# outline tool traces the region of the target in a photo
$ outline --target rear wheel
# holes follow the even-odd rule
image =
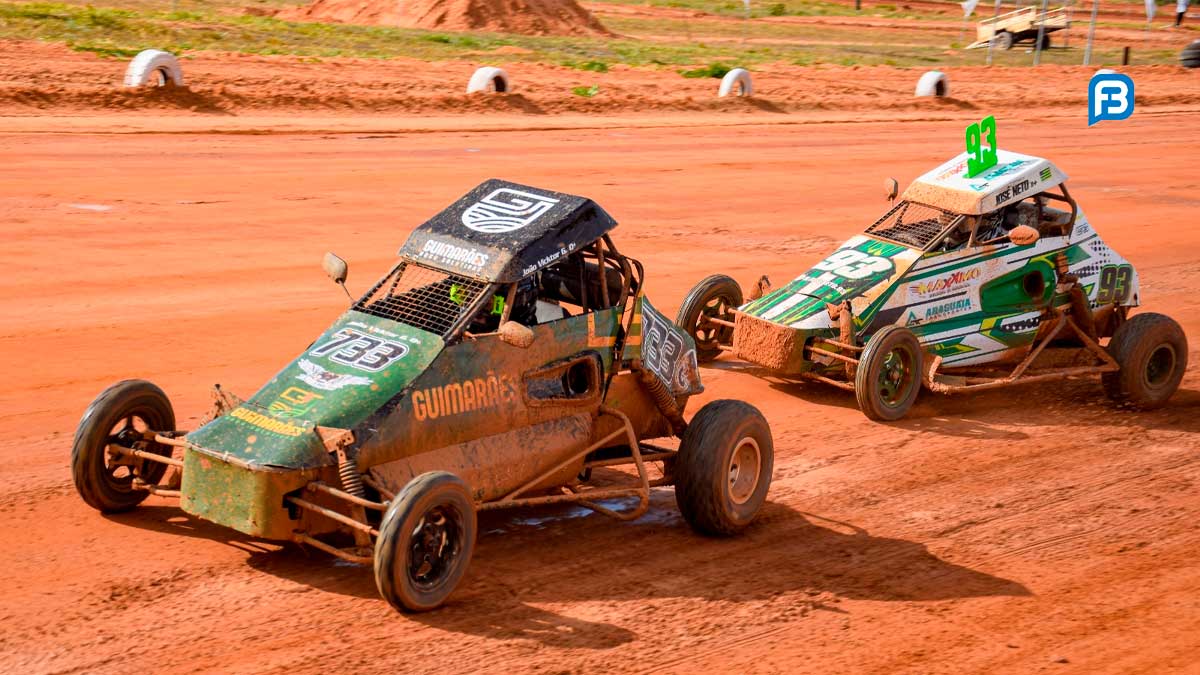
[[[1103,374],[1102,381],[1107,394],[1114,401],[1143,409],[1157,408],[1165,404],[1178,388],[1186,368],[1188,355],[1186,337],[1178,323],[1165,315],[1154,313],[1137,314],[1118,327],[1106,348],[1120,366],[1120,370]]]
[[[730,346],[733,338],[733,327],[712,322],[713,318],[728,322],[734,322],[733,311],[744,302],[742,291],[737,281],[726,275],[712,275],[699,282],[685,298],[676,319],[676,324],[695,339],[698,362],[710,362],[722,353],[721,346]]]
[[[676,501],[683,516],[697,532],[710,535],[730,535],[739,532],[752,522],[765,501],[773,471],[773,444],[769,426],[759,411],[748,403],[732,400],[718,400],[705,405],[691,420],[683,437],[674,470]]]
[[[413,479],[401,490],[387,510],[380,525],[374,553],[374,572],[379,593],[397,610],[412,612],[430,611],[441,605],[454,590],[464,575],[473,552],[477,525],[474,504],[466,484],[459,477],[447,472],[437,471],[423,474]]]
[[[892,325],[882,329],[872,336],[863,352],[855,374],[855,393],[859,407],[868,418],[879,421],[893,421],[904,416],[914,403],[920,389],[923,351],[918,340],[911,330],[899,325]]]
[[[175,429],[175,418],[169,399],[159,387],[145,380],[126,380],[113,385],[100,394],[86,410],[77,428],[71,455],[72,475],[77,491],[88,505],[103,512],[119,512],[134,508],[149,495],[149,491],[135,487],[135,480],[155,485],[165,473],[167,465],[153,460],[131,458],[110,450],[110,445],[140,450],[170,457],[172,448],[145,439],[145,431],[168,432]]]
[[[1051,45],[1051,37],[1049,33],[1043,33],[1041,39],[1040,49],[1045,50],[1049,49]],[[1038,39],[1035,36],[1035,45]]]

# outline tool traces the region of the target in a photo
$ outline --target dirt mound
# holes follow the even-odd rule
[[[481,31],[535,35],[611,35],[595,17],[574,0],[402,0],[314,0],[313,4],[280,12],[280,18],[295,20],[326,21],[355,24],[382,25],[450,31]]]

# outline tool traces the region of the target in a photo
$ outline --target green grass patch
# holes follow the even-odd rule
[[[680,70],[679,74],[686,78],[722,78],[733,68],[720,63],[713,63],[706,67],[687,70]]]
[[[576,87],[572,89],[572,93],[577,96],[588,98],[596,96],[599,93],[600,89],[598,85],[593,85],[589,87],[583,86]]]

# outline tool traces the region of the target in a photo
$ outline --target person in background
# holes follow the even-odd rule
[[[1180,27],[1191,0],[1177,0],[1176,12],[1175,27]]]

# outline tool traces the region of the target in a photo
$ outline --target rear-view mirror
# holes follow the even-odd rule
[[[338,256],[328,251],[323,258],[322,266],[326,274],[337,284],[343,284],[347,278],[348,274],[348,264]]]

